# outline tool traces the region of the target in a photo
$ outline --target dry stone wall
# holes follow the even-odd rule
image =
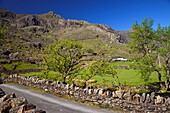
[[[13,93],[9,94],[5,94],[5,93],[0,87],[0,113],[46,113],[45,111],[41,110],[37,110],[35,105],[34,105],[30,103],[28,103],[28,102],[25,98],[19,97],[15,97],[17,96]]]
[[[77,99],[80,99],[84,101],[92,102],[96,104],[98,104],[104,107],[112,107],[122,109],[126,111],[140,112],[144,113],[145,112],[163,112],[167,113],[170,112],[170,96],[162,96],[158,95],[154,92],[150,93],[136,94],[132,92],[126,92],[122,90],[113,91],[100,88],[87,87],[85,88],[79,87],[72,84],[73,85],[67,84],[63,84],[62,82],[56,81],[50,81],[45,79],[41,79],[36,77],[26,76],[22,76],[15,74],[17,75],[11,75],[6,78],[4,78],[4,82],[15,82],[22,85],[34,87],[42,89],[46,91],[53,92],[56,94],[60,94],[63,95]]]

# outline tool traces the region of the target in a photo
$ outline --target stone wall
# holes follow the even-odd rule
[[[17,96],[13,93],[9,94],[5,94],[5,93],[0,87],[0,113],[46,113],[45,111],[41,110],[37,110],[35,105],[34,105],[30,103],[28,103],[28,101],[24,98],[18,97],[20,98],[16,97]]]
[[[84,88],[73,85],[65,84],[61,83],[63,82],[55,81],[51,81],[44,79],[40,79],[35,77],[27,76],[14,75],[10,75],[10,76],[4,79],[4,82],[15,82],[22,85],[40,88],[46,91],[54,92],[55,94],[59,94],[63,95],[77,99],[81,99],[83,101],[94,102],[92,103],[98,104],[104,107],[112,107],[122,109],[126,111],[141,112],[170,112],[170,96],[161,96],[157,94],[154,92],[150,93],[136,94],[130,91],[126,92],[122,90],[119,90],[115,91],[98,88],[88,87]]]

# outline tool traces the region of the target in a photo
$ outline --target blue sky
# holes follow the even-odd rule
[[[46,13],[50,11],[52,11],[55,13],[60,15],[66,19],[70,19],[85,20],[92,23],[106,24],[116,30],[126,30],[131,28],[136,19],[139,23],[145,18],[148,17],[154,19],[154,26],[155,28],[159,22],[162,26],[170,26],[170,0],[0,0],[0,7],[3,8],[7,9],[20,14],[39,14]]]

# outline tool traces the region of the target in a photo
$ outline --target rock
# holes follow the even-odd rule
[[[145,102],[147,103],[150,103],[151,101],[150,95],[148,94],[147,93],[146,100]]]
[[[146,99],[146,93],[142,93],[141,99],[142,97],[142,103],[144,103]]]
[[[29,26],[41,26],[42,21],[35,15],[27,15],[29,16],[25,16],[17,20],[16,19],[17,27],[21,28]]]
[[[128,102],[131,101],[132,101],[132,99],[131,92],[129,91],[127,92],[123,95],[123,99],[127,100]]]
[[[16,107],[20,106],[27,103],[27,100],[24,98],[13,98],[11,101],[11,105],[13,108]]]
[[[13,93],[5,95],[4,94],[5,94],[1,88],[0,90],[0,94],[3,94],[4,95],[1,99],[0,97],[0,113],[46,113],[45,111],[41,110],[36,110],[36,106],[30,103],[28,103],[26,99],[21,97],[20,98],[16,98],[15,94]]]
[[[154,103],[155,97],[155,92],[152,92],[150,96],[152,103]]]
[[[98,91],[98,95],[101,96],[103,93],[103,89],[101,89]]]
[[[4,102],[5,101],[10,98],[16,98],[15,94],[13,93],[5,95],[1,98],[0,99],[0,103]]]
[[[26,111],[33,109],[36,109],[36,106],[31,103],[26,103],[28,104],[24,104],[23,109]]]
[[[117,98],[118,97],[114,91],[112,93],[112,97],[115,98]]]
[[[117,91],[115,91],[115,92],[118,98],[119,97],[121,99],[122,99],[125,92],[121,90]]]
[[[65,87],[65,89],[67,89],[68,90],[70,85],[68,83]]]
[[[88,93],[90,96],[93,92],[93,90],[91,89],[90,90],[89,88]]]
[[[141,102],[140,101],[140,95],[139,94],[135,94],[133,97],[133,100],[137,103]]]
[[[10,113],[18,113],[18,112],[20,108],[20,105],[19,107],[15,107],[10,109],[9,112]]]
[[[106,91],[106,95],[107,97],[111,97],[111,92],[110,91]]]
[[[170,97],[165,100],[165,105],[170,106]]]
[[[164,100],[164,98],[159,95],[156,97],[156,99],[155,103],[158,104],[163,104]]]
[[[0,98],[4,96],[5,94],[5,93],[0,87]]]
[[[56,86],[57,84],[57,82],[55,81],[51,83],[52,86]]]
[[[0,113],[8,113],[8,111],[12,108],[11,104],[12,102],[12,98],[10,98],[4,101],[0,104]]]
[[[100,89],[95,88],[93,92],[94,95],[97,95],[99,90]]]

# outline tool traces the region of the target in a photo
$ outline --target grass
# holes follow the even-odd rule
[[[110,63],[114,66],[130,66],[135,62],[127,61],[118,61],[116,62],[115,62]]]
[[[150,78],[150,80],[146,82],[142,79],[140,73],[139,75],[138,70],[134,70],[130,69],[131,70],[120,69],[116,69],[118,73],[117,76],[118,74],[119,80],[121,85],[126,86],[139,86],[152,85],[154,83],[158,82],[158,79],[156,73],[153,73]],[[115,76],[115,78],[111,77],[106,77],[96,76],[91,79],[93,79],[97,80],[97,84],[94,85],[100,86],[104,86],[104,85],[109,86],[113,85],[109,81],[112,81],[116,84],[114,85],[118,85],[118,80]],[[43,74],[43,72],[31,72],[29,73],[23,74],[21,75],[28,76],[37,76],[41,78],[46,77]],[[57,79],[58,77],[58,73],[56,72],[49,72],[49,77],[48,75],[47,79],[52,80],[59,80]],[[103,78],[108,81],[106,83],[103,81]],[[81,78],[79,75],[78,78]],[[164,80],[165,80],[164,76],[163,79]]]
[[[140,73],[139,75],[138,70],[128,69],[116,69],[118,78],[119,78],[120,84],[124,86],[139,86],[152,85],[157,82],[158,82],[158,79],[156,73],[154,73],[150,76],[150,80],[146,82],[142,79]],[[110,82],[114,82],[116,86],[117,84],[118,86],[118,80],[115,76],[114,78],[112,77],[104,76],[106,77],[96,76],[91,79],[94,79],[98,82],[92,85],[102,86],[107,85],[105,86],[110,86],[113,84]],[[59,79],[59,74],[56,72],[50,71],[48,76],[45,76],[43,72],[43,71],[39,72],[31,72],[23,74],[21,75],[26,76],[36,76],[41,78],[45,78],[49,80],[56,80],[60,81],[61,79],[60,77]],[[16,69],[19,70],[30,69],[34,69],[39,67],[35,64],[25,63],[20,63],[20,65],[18,65]],[[115,66],[129,66],[133,64],[133,62],[128,61],[126,62],[112,62],[111,64]],[[3,64],[3,65],[6,69],[11,70],[15,64],[19,63],[18,62],[14,62],[11,64]],[[89,73],[86,71],[81,71],[81,76],[80,74],[78,77],[80,80],[82,74]],[[163,80],[165,80],[165,77],[163,77]],[[104,81],[105,80],[107,81]]]
[[[17,70],[22,70],[29,69],[33,69],[38,68],[38,65],[37,64],[33,64],[20,62],[14,62],[11,64],[0,64],[3,66],[8,70],[12,70],[12,69],[14,65],[18,65],[16,69]]]

